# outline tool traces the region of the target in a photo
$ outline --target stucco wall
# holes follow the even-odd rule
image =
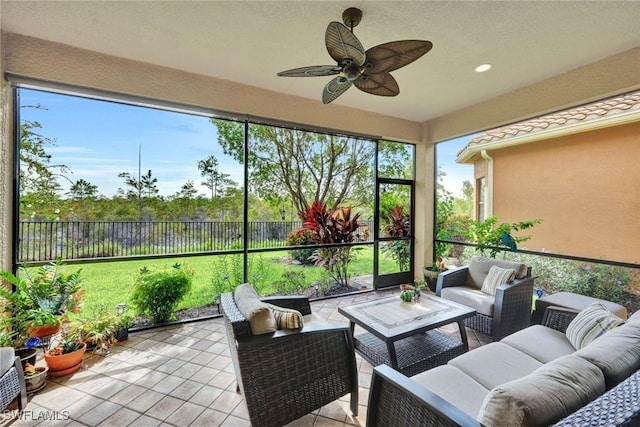
[[[511,222],[541,218],[544,222],[532,229],[533,239],[525,244],[531,250],[545,249],[554,253],[574,255],[635,263],[640,263],[640,196],[640,171],[638,163],[640,156],[640,122],[536,142],[490,152],[494,162],[494,214],[498,216],[501,222]]]

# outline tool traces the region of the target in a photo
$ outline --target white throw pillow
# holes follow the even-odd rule
[[[481,290],[483,292],[490,295],[495,295],[497,287],[503,284],[513,282],[516,273],[514,269],[508,269],[502,268],[495,266],[491,266],[487,275],[483,282]]]

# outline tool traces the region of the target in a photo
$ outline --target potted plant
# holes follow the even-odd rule
[[[24,318],[27,324],[27,331],[29,336],[41,338],[53,335],[59,331],[60,327],[60,322],[61,316],[56,314],[48,309],[39,307],[37,308],[27,310]]]
[[[67,375],[77,371],[82,365],[83,359],[87,346],[87,344],[80,341],[76,333],[67,333],[62,339],[51,348],[45,352],[44,357],[46,363],[49,369],[48,375],[52,377],[57,377]]]
[[[134,318],[127,314],[125,314],[119,318],[120,320],[117,326],[115,333],[115,337],[117,341],[124,341],[128,339],[128,334],[129,330],[135,323]]]
[[[19,336],[26,330],[33,336],[43,337],[51,335],[57,332],[62,315],[69,309],[77,307],[80,293],[81,269],[73,272],[62,272],[62,263],[60,257],[56,261],[32,270],[26,267],[20,267],[17,275],[13,275],[11,272],[1,271],[0,276],[4,283],[0,286],[0,296],[8,301],[3,308],[5,315],[11,317],[14,324],[14,329]],[[13,289],[8,289],[7,284],[13,285]]]
[[[128,315],[118,315],[109,311],[106,306],[102,305],[97,308],[86,313],[80,314],[72,314],[68,315],[69,321],[65,326],[67,333],[77,336],[78,340],[87,344],[88,349],[101,353],[105,353],[116,342],[127,338],[123,332],[128,336],[128,328],[133,325],[133,319]]]
[[[46,379],[49,369],[47,366],[43,367],[36,367],[30,363],[26,363],[24,370],[24,378],[25,380],[27,393],[30,394],[34,393],[44,388]]]
[[[428,286],[431,291],[434,292],[436,291],[437,280],[440,273],[448,269],[445,264],[443,257],[438,257],[437,261],[430,266],[425,267],[423,271],[424,279],[425,282]]]

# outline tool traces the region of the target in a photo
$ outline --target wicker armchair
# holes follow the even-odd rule
[[[27,400],[26,386],[21,363],[20,358],[16,356],[13,348],[7,347],[0,347],[0,411],[5,409],[14,399],[18,398],[18,406],[21,411],[26,408]]]
[[[277,297],[263,298],[264,302],[283,307],[296,309],[304,316],[305,324],[301,329],[284,330],[258,335],[252,335],[249,322],[239,310],[231,293],[221,294],[221,302],[230,350],[236,374],[238,390],[243,394],[252,426],[278,426],[286,424],[351,392],[351,412],[357,416],[358,402],[358,391],[357,374],[352,335],[348,325],[307,322],[311,309],[307,297]]]
[[[475,316],[465,320],[465,325],[482,333],[492,336],[493,341],[498,341],[504,337],[524,328],[530,325],[532,303],[534,284],[534,278],[526,265],[519,263],[474,256],[469,266],[461,267],[440,273],[436,287],[436,295],[475,308],[477,312]],[[512,268],[516,270],[516,279],[510,283],[505,283],[497,287],[495,296],[487,295],[481,291],[483,280],[486,276],[489,269],[493,265],[504,268]]]

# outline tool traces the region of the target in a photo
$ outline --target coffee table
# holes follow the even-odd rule
[[[468,351],[468,342],[464,323],[464,319],[475,315],[474,309],[442,298],[423,294],[416,302],[404,302],[397,296],[387,297],[345,307],[339,307],[339,312],[350,320],[352,335],[356,324],[367,331],[354,336],[354,343],[357,353],[374,366],[385,364],[407,376],[411,376],[436,366],[445,364],[453,358]],[[461,342],[436,330],[440,327],[452,323],[457,323],[460,331]]]

